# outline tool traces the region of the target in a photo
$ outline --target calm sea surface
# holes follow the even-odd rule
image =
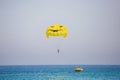
[[[37,65],[27,66],[21,65],[23,66],[0,66],[0,80],[120,80],[120,65],[116,66],[118,65],[98,65],[100,66],[92,65]],[[85,70],[82,72],[75,72],[74,69],[78,67],[81,67]]]

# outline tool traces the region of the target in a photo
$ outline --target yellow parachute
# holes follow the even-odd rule
[[[46,37],[49,38],[51,36],[63,36],[65,39],[67,36],[68,31],[66,27],[67,26],[59,25],[61,24],[56,24],[53,26],[49,26],[46,30]]]

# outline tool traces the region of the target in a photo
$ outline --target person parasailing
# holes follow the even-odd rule
[[[46,30],[46,36],[47,38],[51,37],[51,36],[56,38],[57,37],[63,36],[63,38],[66,38],[68,33],[68,31],[66,27],[66,26],[58,24],[56,24],[52,26],[48,26]],[[57,53],[61,52],[59,51],[61,50],[57,49]]]
[[[58,48],[57,51],[59,55],[60,50]]]

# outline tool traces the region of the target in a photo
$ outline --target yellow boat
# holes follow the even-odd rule
[[[76,68],[75,71],[78,72],[82,72],[83,70],[83,68]]]

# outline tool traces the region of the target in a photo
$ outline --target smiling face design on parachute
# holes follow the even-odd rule
[[[67,28],[64,26],[57,24],[53,25],[55,26],[49,26],[46,31],[46,37],[49,38],[49,36],[63,36],[64,38],[67,37]]]

